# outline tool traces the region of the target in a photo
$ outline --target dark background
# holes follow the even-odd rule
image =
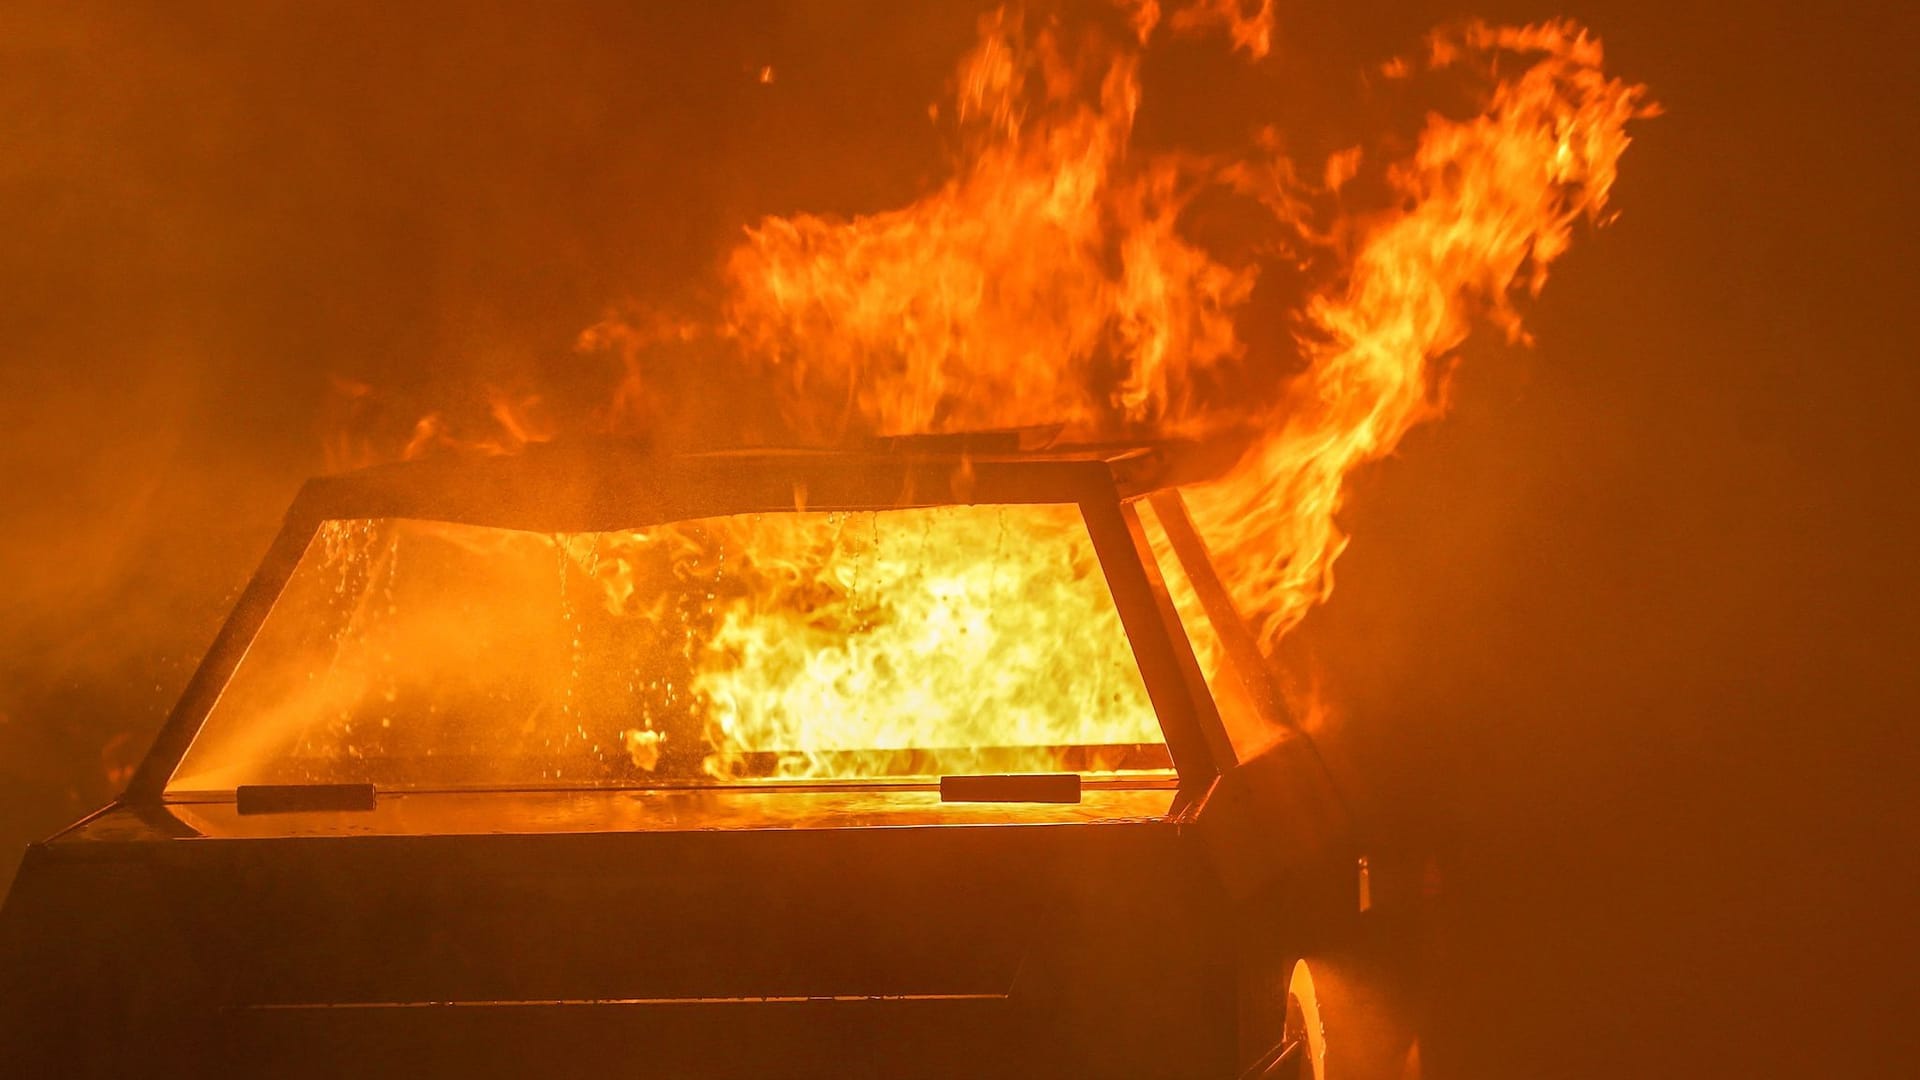
[[[1916,948],[1913,428],[1920,415],[1914,336],[1914,15],[1831,14],[1806,5],[1645,3],[1313,3],[1282,4],[1274,74],[1191,85],[1179,50],[1150,69],[1142,135],[1239,130],[1219,98],[1265,94],[1307,145],[1338,144],[1362,67],[1414,47],[1425,29],[1469,13],[1507,21],[1572,14],[1607,40],[1610,69],[1651,86],[1669,115],[1638,125],[1616,194],[1620,222],[1582,237],[1528,317],[1539,346],[1515,350],[1484,334],[1465,350],[1452,415],[1358,478],[1336,598],[1303,627],[1294,649],[1317,665],[1337,714],[1323,740],[1384,860],[1438,869],[1419,948],[1443,988],[1429,1035],[1478,1076],[1904,1075],[1915,1058]],[[854,212],[905,203],[943,173],[942,143],[925,116],[972,37],[975,3],[748,5],[6,4],[0,10],[0,861],[115,794],[255,561],[301,477],[320,470],[336,375],[374,383],[401,416],[537,371],[564,376],[574,335],[621,299],[677,300],[698,291],[742,222],[772,211]]]

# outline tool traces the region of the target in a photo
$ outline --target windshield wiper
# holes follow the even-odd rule
[[[941,802],[1000,802],[1077,803],[1081,802],[1081,776],[1077,773],[1045,773],[1041,774],[951,775],[940,777]]]
[[[374,784],[336,784],[242,785],[235,788],[235,801],[237,812],[243,815],[311,811],[372,811],[377,803]]]

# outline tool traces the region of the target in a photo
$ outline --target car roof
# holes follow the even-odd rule
[[[859,446],[828,448],[762,447],[674,451],[621,440],[575,440],[531,445],[515,455],[485,456],[452,453],[313,479],[303,488],[289,516],[314,519],[402,517],[554,532],[602,531],[727,514],[802,510],[841,511],[966,504],[1111,502],[1217,476],[1233,460],[1235,445],[1161,440],[1023,448],[1012,440],[967,435],[877,439]]]

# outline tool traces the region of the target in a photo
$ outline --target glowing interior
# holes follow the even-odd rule
[[[1283,734],[1276,717],[1263,715],[1227,658],[1226,647],[1214,622],[1205,612],[1196,588],[1176,555],[1158,515],[1147,500],[1135,504],[1152,555],[1215,704],[1238,760],[1245,761],[1258,754]]]
[[[403,519],[327,521],[309,547],[169,784],[169,792],[224,791],[241,784],[370,782],[385,790],[899,780],[972,772],[1075,771],[1090,774],[1167,774],[1165,743],[1079,510],[1071,505],[1019,505],[740,515],[674,523],[642,530],[558,535]]]

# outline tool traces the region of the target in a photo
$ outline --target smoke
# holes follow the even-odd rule
[[[111,798],[180,690],[302,480],[329,467],[344,413],[405,445],[426,413],[440,412],[458,439],[472,416],[491,433],[493,401],[579,411],[618,376],[571,346],[613,299],[633,294],[670,302],[696,289],[740,221],[771,210],[767,202],[902,199],[916,181],[926,124],[919,106],[875,113],[875,101],[923,101],[938,92],[941,65],[921,62],[964,38],[973,10],[938,18],[847,10],[811,17],[739,5],[689,13],[590,4],[533,13],[516,6],[134,4],[9,5],[0,15],[0,533],[0,843],[8,867],[26,844]],[[857,169],[803,136],[824,129],[864,140]],[[755,77],[769,63],[783,72],[770,86]],[[856,23],[872,36],[846,49]],[[839,65],[868,68],[856,82]]]

